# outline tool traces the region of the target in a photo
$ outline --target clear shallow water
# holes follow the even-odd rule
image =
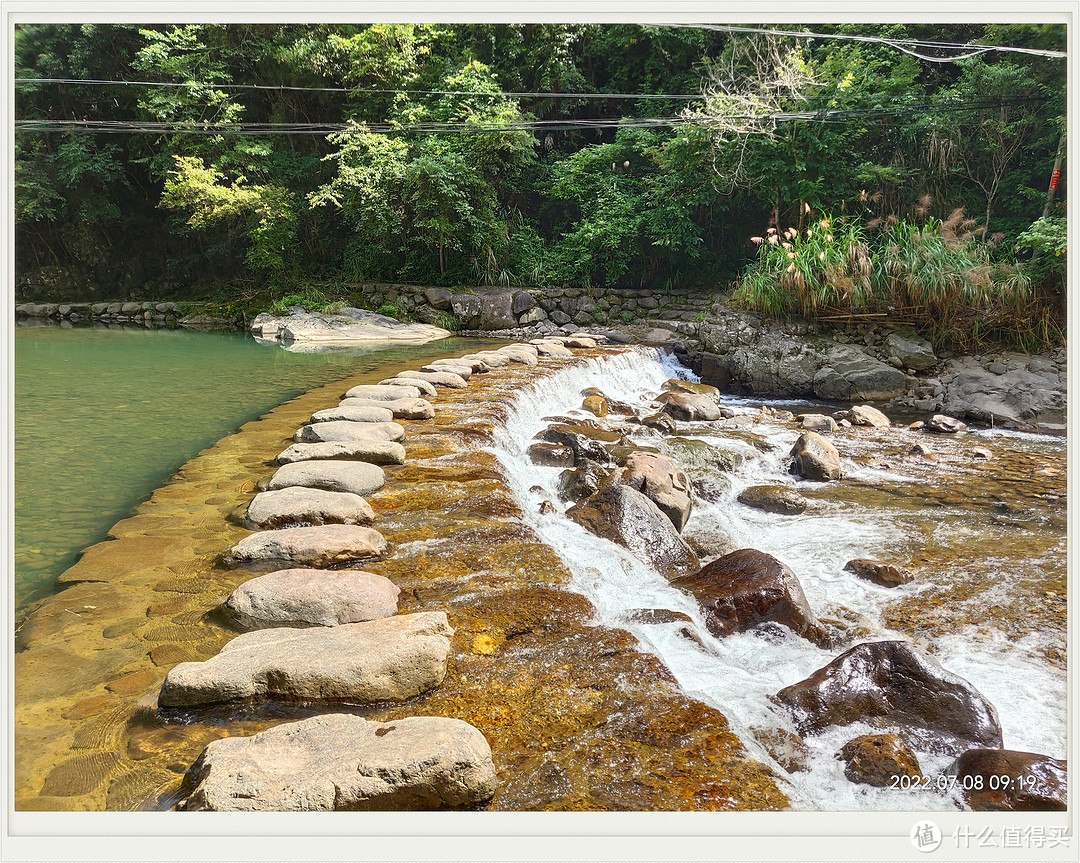
[[[1065,758],[1066,676],[1063,659],[1064,624],[1056,622],[1045,607],[1064,600],[1064,492],[1050,487],[1054,475],[1035,483],[1026,481],[1038,470],[1064,471],[1064,443],[1061,439],[1005,432],[937,437],[896,429],[880,433],[862,428],[837,437],[847,475],[841,483],[801,483],[787,472],[787,453],[798,434],[790,423],[762,417],[746,430],[723,430],[712,424],[679,423],[680,435],[743,456],[733,471],[709,473],[708,466],[690,464],[670,440],[643,429],[633,440],[670,452],[696,480],[704,475],[726,489],[715,502],[698,501],[683,533],[707,548],[753,547],[773,555],[794,569],[818,617],[858,613],[870,628],[866,641],[908,638],[978,689],[997,707],[1006,747]],[[593,601],[598,623],[627,629],[663,660],[685,689],[721,709],[754,756],[771,761],[750,728],[795,730],[790,718],[770,700],[777,691],[810,675],[843,651],[826,651],[785,630],[754,630],[718,639],[708,633],[695,599],[670,585],[655,569],[565,518],[555,490],[559,469],[533,465],[525,453],[533,435],[546,426],[545,415],[579,413],[582,389],[597,386],[611,398],[644,407],[670,376],[693,377],[665,355],[642,351],[592,361],[541,380],[520,395],[505,427],[496,433],[496,450],[528,522],[574,572],[572,587]],[[792,774],[786,791],[797,809],[954,809],[963,805],[956,795],[871,788],[849,782],[834,755],[852,737],[878,730],[856,724],[809,737],[810,771]],[[805,514],[793,517],[769,514],[737,503],[737,493],[756,483],[797,487],[812,503]],[[845,562],[857,556],[891,560],[915,570],[916,581],[898,590],[879,588],[842,571]],[[641,624],[629,612],[644,608],[667,609],[691,616],[702,647],[680,635],[682,623]],[[923,771],[936,778],[953,759],[917,750]],[[915,439],[933,446],[933,458],[911,459],[902,455]],[[970,446],[993,446],[992,461],[972,463]],[[544,498],[556,504],[554,513],[538,512]],[[725,399],[725,404],[751,406],[763,401]],[[772,451],[759,452],[750,439],[772,445]]]
[[[282,402],[318,385],[433,352],[433,344],[350,347],[322,353],[299,353],[259,344],[242,333],[209,333],[179,329],[15,327],[15,586],[17,618],[32,602],[50,593],[56,577],[74,562],[80,550],[103,539],[108,529],[195,453]],[[452,352],[463,343],[458,339],[435,343],[438,352]]]

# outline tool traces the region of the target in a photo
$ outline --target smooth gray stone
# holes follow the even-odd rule
[[[226,565],[262,572],[301,567],[325,568],[360,560],[385,557],[389,550],[389,544],[379,532],[369,527],[331,524],[311,527],[296,527],[283,530],[260,531],[244,538],[225,552],[223,558]]]
[[[405,435],[404,427],[395,422],[361,423],[346,421],[327,421],[304,426],[295,433],[293,440],[299,443],[314,443],[332,441],[382,440],[401,441]]]
[[[360,703],[404,701],[440,685],[445,676],[452,630],[443,611],[394,616],[366,622],[321,628],[276,628],[243,633],[226,644],[217,655],[203,662],[185,662],[172,667],[162,686],[157,703],[162,707],[189,707],[254,698],[332,700]]]
[[[188,811],[320,811],[427,810],[474,805],[492,797],[497,785],[490,747],[480,731],[462,720],[439,717],[413,717],[381,723],[346,714],[327,714],[275,727],[250,737],[226,737],[209,743],[191,769],[195,789],[178,807]]]
[[[418,378],[414,378],[407,380],[400,377],[382,380],[377,384],[383,386],[399,387],[405,385],[412,387],[418,390],[421,396],[429,399],[437,397],[438,392],[435,386],[431,383],[425,380]]]
[[[276,625],[303,624],[318,626],[334,626],[390,617],[396,614],[399,588],[383,576],[359,570],[287,569],[256,577],[240,585],[224,603],[226,609],[242,621]]]
[[[446,371],[427,372],[421,371],[405,371],[398,374],[395,378],[409,380],[417,379],[426,381],[437,387],[458,388],[463,389],[468,387],[466,380],[454,372]]]
[[[420,372],[433,373],[450,372],[458,375],[464,380],[468,381],[471,377],[473,373],[471,364],[467,363],[456,363],[449,361],[437,361],[421,366]]]
[[[363,409],[375,406],[381,406],[391,413],[393,418],[398,419],[421,420],[433,418],[435,414],[433,405],[429,401],[418,398],[404,398],[391,401],[374,401],[362,398],[345,398],[339,404],[338,409]]]
[[[245,527],[255,530],[276,528],[285,525],[303,523],[314,525],[329,524],[345,524],[364,525],[373,523],[374,512],[366,500],[357,494],[308,487],[295,486],[262,492],[256,495],[250,503],[243,521]]]
[[[512,343],[512,344],[496,349],[499,351],[515,350],[530,353],[534,356],[538,356],[538,350],[536,346],[530,343]]]
[[[332,421],[347,421],[360,423],[383,422],[391,422],[395,416],[394,412],[387,405],[392,404],[387,402],[368,402],[363,405],[357,404],[362,400],[354,399],[349,399],[350,404],[340,404],[336,407],[315,411],[308,422],[313,423]]]
[[[569,357],[574,357],[573,352],[558,342],[552,341],[538,341],[535,345],[540,356]]]
[[[481,351],[475,355],[482,360],[491,368],[496,368],[508,365],[510,361],[508,357],[495,351]]]
[[[468,354],[455,359],[454,362],[467,362],[471,364],[474,373],[482,374],[490,371],[490,366],[484,359],[476,354]]]
[[[405,464],[406,450],[400,443],[386,440],[331,441],[318,443],[294,443],[275,458],[279,465],[308,460],[352,460],[378,464]]]
[[[518,350],[504,348],[499,350],[499,353],[506,357],[513,362],[534,366],[538,364],[537,354],[527,352]]]
[[[281,489],[292,486],[299,486],[336,492],[347,492],[362,496],[372,493],[385,485],[385,473],[381,467],[363,462],[339,461],[304,461],[280,466],[266,486],[267,490]]]
[[[355,398],[382,401],[394,401],[400,399],[421,397],[421,391],[416,387],[408,385],[393,387],[374,385],[359,385],[353,387],[341,396],[342,399]]]

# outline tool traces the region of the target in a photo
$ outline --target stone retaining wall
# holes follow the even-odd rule
[[[60,304],[52,303],[40,304],[26,303],[17,305],[15,309],[16,317],[47,318],[77,322],[84,320],[94,320],[112,323],[139,322],[163,324],[175,322],[182,316],[177,302],[112,302]]]

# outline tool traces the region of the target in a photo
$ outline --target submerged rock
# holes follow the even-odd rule
[[[804,680],[783,689],[777,695],[778,700],[790,709],[803,733],[816,733],[831,725],[847,725],[861,721],[876,727],[895,727],[918,739],[922,747],[949,754],[956,754],[974,746],[1000,748],[1002,738],[995,707],[967,681],[949,672],[906,641],[878,641],[855,646]]]
[[[854,559],[847,562],[844,567],[845,571],[851,572],[861,578],[887,588],[897,587],[910,582],[913,578],[912,574],[903,568],[886,562],[869,559]]]
[[[701,605],[709,632],[719,637],[746,630],[766,622],[778,623],[811,640],[821,639],[823,631],[807,601],[797,576],[785,565],[767,553],[748,548],[734,551],[712,562],[693,574],[674,579],[673,586],[689,590]]]
[[[331,571],[312,569],[287,569],[256,577],[240,585],[224,603],[226,610],[243,622],[265,625],[305,624],[315,626],[335,626],[389,617],[397,614],[398,587],[385,577],[358,570]]]
[[[373,464],[404,464],[406,456],[405,448],[399,443],[387,440],[362,440],[348,441],[331,441],[316,443],[299,443],[291,445],[274,459],[280,465],[301,461],[316,460],[351,460],[367,462]]]
[[[690,482],[686,473],[668,456],[638,451],[627,456],[621,481],[643,494],[655,503],[671,521],[676,530],[681,533],[691,513],[693,504],[690,495]]]
[[[793,471],[803,478],[815,481],[826,481],[840,479],[843,475],[839,454],[833,444],[814,432],[806,432],[800,436],[790,452],[794,459]]]
[[[383,557],[389,550],[388,543],[380,533],[372,528],[360,526],[331,524],[311,527],[297,527],[280,530],[261,531],[244,538],[225,552],[223,559],[227,565],[263,572],[296,567],[326,568],[350,562]]]
[[[782,728],[774,728],[752,727],[750,730],[754,737],[766,750],[773,759],[788,773],[802,772],[809,769],[810,755],[810,749],[801,738]]]
[[[298,486],[336,492],[346,492],[361,496],[368,495],[385,485],[385,473],[381,467],[366,462],[330,461],[322,460],[290,463],[280,467],[266,484],[267,491]]]
[[[245,527],[255,530],[273,528],[291,524],[303,523],[318,525],[335,523],[340,524],[365,525],[373,523],[374,512],[366,500],[358,494],[296,486],[276,490],[267,491],[256,495],[249,504],[243,522]]]
[[[977,811],[1067,811],[1067,762],[1044,755],[1010,750],[977,748],[966,751],[946,770],[947,774],[956,776],[968,804]]]
[[[172,668],[161,687],[158,702],[161,707],[192,707],[260,697],[289,700],[302,699],[364,703],[406,700],[438,686],[445,677],[452,630],[444,612],[424,612],[332,627],[309,629],[276,628],[243,633],[226,644],[216,656],[203,662],[184,662]]]
[[[385,722],[369,721],[354,715],[330,714],[278,726],[250,737],[229,737],[210,742],[191,769],[188,782],[195,787],[177,808],[188,811],[337,811],[422,810],[471,806],[493,797],[497,784],[490,748],[481,732],[462,720],[439,717],[413,717]]]
[[[788,515],[795,515],[803,513],[807,508],[807,500],[795,490],[781,486],[758,485],[748,487],[738,494],[737,500],[745,505],[775,514]]]
[[[845,776],[852,782],[872,785],[878,787],[890,787],[897,777],[922,778],[922,772],[917,758],[904,741],[895,734],[871,734],[861,736],[848,741],[836,756],[845,763]]]
[[[293,439],[299,443],[314,443],[336,441],[384,440],[399,441],[405,437],[404,427],[395,422],[375,422],[361,423],[346,421],[327,421],[304,426],[296,432]]]
[[[696,555],[679,535],[672,523],[656,505],[643,494],[621,483],[611,483],[592,496],[567,510],[566,516],[595,534],[624,546],[637,558],[652,565],[662,574],[669,578],[695,571],[700,565]]]

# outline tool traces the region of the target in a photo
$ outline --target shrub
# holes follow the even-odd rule
[[[459,318],[451,313],[444,311],[439,311],[435,313],[434,320],[435,325],[452,332],[457,332],[463,329],[463,323]]]

